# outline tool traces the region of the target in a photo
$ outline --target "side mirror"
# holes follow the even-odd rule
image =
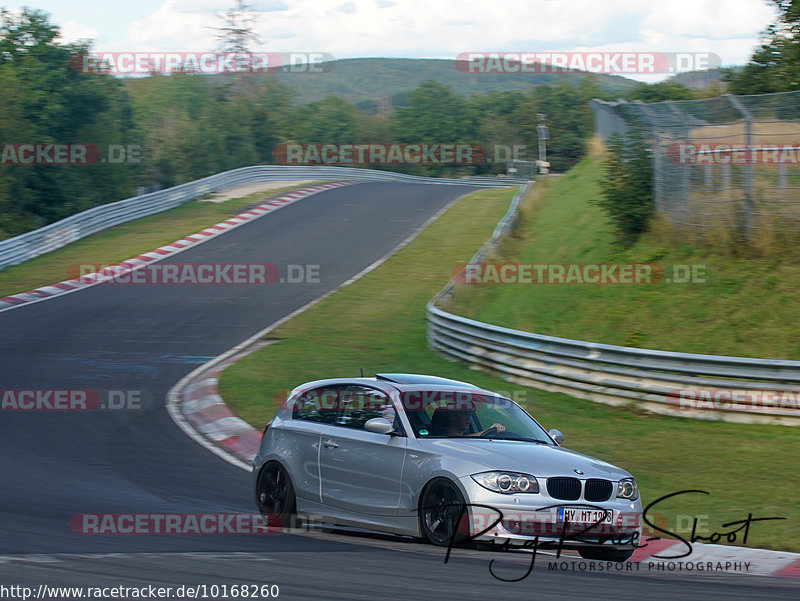
[[[551,429],[547,432],[555,442],[559,445],[563,443],[565,437],[563,433],[556,429]]]
[[[386,419],[381,417],[377,417],[369,420],[364,424],[364,429],[370,432],[381,434],[391,434],[394,430],[393,424]]]

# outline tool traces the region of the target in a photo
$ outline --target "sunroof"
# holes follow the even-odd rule
[[[475,388],[480,388],[471,384],[451,379],[434,376],[417,374],[389,373],[376,374],[377,379],[388,381],[399,384],[418,384],[441,385],[448,385]]]

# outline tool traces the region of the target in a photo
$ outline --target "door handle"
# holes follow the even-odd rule
[[[333,449],[338,448],[339,444],[332,440],[328,440],[323,443],[323,444],[326,448],[331,449]]]

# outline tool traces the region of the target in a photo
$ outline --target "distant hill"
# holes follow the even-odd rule
[[[684,85],[691,88],[706,89],[714,85],[716,85],[723,89],[727,88],[727,82],[721,81],[725,73],[721,68],[714,69],[702,70],[680,73],[668,79],[670,81]]]
[[[535,85],[553,83],[559,80],[577,82],[588,74],[581,72],[574,72],[559,74],[464,74],[457,69],[453,60],[433,59],[360,58],[333,61],[326,64],[331,70],[324,73],[275,73],[276,80],[295,89],[297,93],[296,102],[305,103],[319,99],[329,94],[335,94],[367,111],[376,111],[388,105],[403,106],[406,94],[425,80],[435,80],[450,86],[461,95],[483,94],[495,90],[528,90]],[[602,89],[612,95],[621,93],[636,86],[638,82],[619,76],[599,74],[593,74]]]

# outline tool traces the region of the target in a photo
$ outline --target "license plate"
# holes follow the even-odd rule
[[[613,523],[613,510],[599,510],[575,508],[571,508],[559,507],[557,514],[557,522],[562,523],[566,521],[579,524],[603,524],[601,523],[609,524]]]

